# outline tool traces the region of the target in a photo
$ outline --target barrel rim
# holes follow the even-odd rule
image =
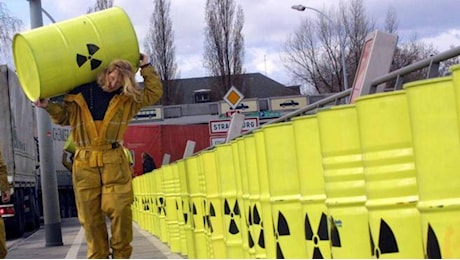
[[[380,98],[391,96],[401,95],[405,95],[407,91],[403,90],[396,90],[398,91],[385,92],[368,95],[358,97],[355,101],[355,103],[361,102],[365,100],[375,99]]]
[[[423,86],[431,84],[434,84],[442,82],[447,82],[452,81],[452,76],[445,76],[443,77],[433,78],[422,80],[415,81],[407,83],[403,85],[403,89],[407,89],[412,88],[419,86]]]
[[[23,78],[19,76],[25,64],[19,65],[18,67],[18,53],[19,49],[14,47],[18,42],[22,40],[23,44],[28,47],[28,52],[30,52],[32,48],[29,41],[26,40],[22,33],[16,33],[13,38],[13,44],[12,42],[13,50],[13,58],[15,66],[15,69],[18,75],[18,79],[20,83],[21,87],[26,95],[29,99],[29,100],[33,101],[37,100],[40,96],[41,88],[26,87],[26,83]],[[38,69],[35,55],[31,55],[32,61],[33,59],[33,64],[30,64],[27,66],[29,70],[33,69],[39,83],[41,75],[38,73]],[[32,90],[36,89],[36,91]]]

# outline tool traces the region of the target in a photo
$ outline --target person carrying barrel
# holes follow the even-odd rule
[[[94,82],[79,86],[65,94],[63,102],[52,102],[48,99],[39,99],[34,102],[36,106],[46,109],[54,123],[61,125],[70,125],[72,137],[75,144],[74,162],[72,176],[79,220],[85,231],[86,240],[88,247],[87,258],[94,258],[123,258],[127,259],[131,256],[132,250],[131,242],[133,238],[131,202],[133,201],[132,178],[129,162],[124,153],[121,143],[129,122],[139,111],[143,107],[152,105],[159,101],[163,93],[163,88],[157,72],[149,62],[146,55],[141,54],[139,63],[140,73],[144,80],[144,88],[140,87],[135,79],[135,70],[130,62],[120,59],[113,60],[97,77]],[[105,219],[107,215],[111,222],[111,237],[109,242]]]

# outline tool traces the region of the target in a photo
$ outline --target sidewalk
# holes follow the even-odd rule
[[[46,242],[45,231],[43,226],[37,231],[27,238],[14,241],[7,241],[8,252],[7,259],[86,259],[86,244],[83,230],[78,222],[78,218],[66,218],[61,220],[62,238],[63,246],[58,246],[46,247]],[[178,259],[187,258],[170,251],[168,246],[164,244],[157,238],[151,234],[139,228],[136,223],[133,223],[133,240],[132,244],[133,248],[132,259]]]

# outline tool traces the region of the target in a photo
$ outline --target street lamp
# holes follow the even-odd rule
[[[51,119],[43,109],[36,110],[37,129],[37,133],[39,145],[40,169],[41,174],[40,175],[42,191],[44,223],[46,238],[46,246],[63,246],[62,237],[61,222],[59,210],[59,201],[57,179],[56,174],[49,174],[56,172],[54,161],[54,149],[52,141],[49,137],[49,133],[52,133]],[[31,28],[37,28],[43,26],[43,22],[42,11],[54,22],[54,20],[41,6],[41,0],[28,0],[29,2]]]
[[[345,57],[345,44],[342,38],[340,38],[341,58],[342,67],[343,71],[343,78],[344,90],[348,89],[347,77]],[[335,22],[331,19],[325,14],[317,9],[310,7],[305,6],[298,4],[300,5],[293,5],[291,8],[298,11],[303,11],[306,9],[308,9],[316,12],[326,19],[332,26]]]
[[[54,19],[45,9],[41,8],[42,12],[50,19],[52,23],[56,23],[56,21]]]

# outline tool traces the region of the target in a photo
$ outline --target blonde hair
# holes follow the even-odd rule
[[[98,76],[97,82],[100,86],[104,86],[108,84],[107,79],[107,75],[117,69],[119,73],[119,79],[122,83],[123,89],[123,94],[132,98],[135,102],[139,103],[141,102],[142,94],[141,89],[137,83],[135,79],[135,71],[130,62],[120,59],[116,59],[111,62]]]

